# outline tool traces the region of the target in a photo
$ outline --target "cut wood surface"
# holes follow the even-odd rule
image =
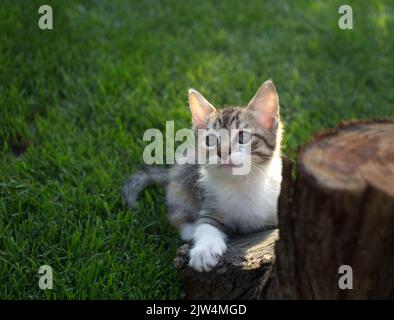
[[[186,285],[186,298],[227,299],[239,298],[260,299],[394,299],[394,293],[394,164],[394,120],[378,120],[374,121],[354,121],[317,135],[299,151],[296,168],[296,180],[292,182],[290,162],[284,157],[284,177],[278,205],[279,237],[275,244],[275,254],[271,253],[277,236],[276,231],[267,231],[261,234],[245,236],[230,243],[228,254],[224,256],[221,267],[209,273],[197,273],[187,267],[184,260],[182,269]],[[338,286],[340,276],[339,269],[344,264],[353,269],[353,288],[343,290]],[[261,243],[261,249],[251,249],[256,243]],[[262,259],[265,254],[270,258]]]
[[[394,123],[387,121],[381,122],[369,123],[354,123],[351,125],[341,127],[336,130],[332,130],[317,136],[308,146],[304,148],[300,154],[299,169],[303,171],[318,184],[323,188],[336,191],[346,191],[356,193],[362,193],[369,187],[376,189],[394,196]]]

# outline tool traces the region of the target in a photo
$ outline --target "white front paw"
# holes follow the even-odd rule
[[[226,243],[222,240],[217,240],[214,242],[208,242],[200,245],[196,245],[190,252],[190,261],[189,265],[196,270],[200,272],[204,271],[207,272],[211,270],[216,266],[226,249]]]

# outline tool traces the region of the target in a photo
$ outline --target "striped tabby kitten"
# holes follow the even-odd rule
[[[216,132],[216,136],[205,136],[202,143],[196,138],[199,148],[214,149],[219,164],[176,164],[169,171],[153,167],[130,176],[123,189],[125,198],[129,206],[133,206],[140,191],[152,182],[166,183],[166,202],[168,207],[170,221],[180,230],[181,238],[186,241],[193,240],[193,246],[190,252],[190,266],[199,271],[209,271],[216,266],[220,258],[226,250],[226,240],[229,235],[257,231],[267,226],[277,225],[277,202],[280,190],[282,165],[280,152],[282,127],[279,118],[279,99],[273,82],[269,80],[263,83],[247,107],[233,107],[216,110],[197,90],[189,90],[189,103],[192,115],[193,129],[196,133],[200,129]],[[231,169],[236,166],[234,157],[244,156],[242,145],[250,143],[248,156],[251,163],[250,172],[245,175],[233,175]],[[223,130],[238,129],[238,134],[223,148],[220,134]]]

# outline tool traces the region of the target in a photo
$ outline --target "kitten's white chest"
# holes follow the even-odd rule
[[[212,193],[215,203],[216,210],[224,224],[245,233],[254,231],[260,229],[265,226],[277,225],[277,202],[280,191],[281,177],[281,162],[266,167],[263,172],[256,173],[239,179],[219,179],[217,177],[206,177],[204,184],[208,192]]]

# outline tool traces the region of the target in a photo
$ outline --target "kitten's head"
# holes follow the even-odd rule
[[[269,161],[280,148],[281,138],[281,127],[279,115],[279,99],[273,82],[269,80],[264,82],[246,107],[231,107],[218,110],[198,92],[192,89],[189,90],[189,103],[192,115],[193,127],[196,133],[200,159],[202,154],[211,160],[205,166],[211,170],[228,173],[235,172],[231,169],[243,166],[248,160],[252,168],[261,165]]]

